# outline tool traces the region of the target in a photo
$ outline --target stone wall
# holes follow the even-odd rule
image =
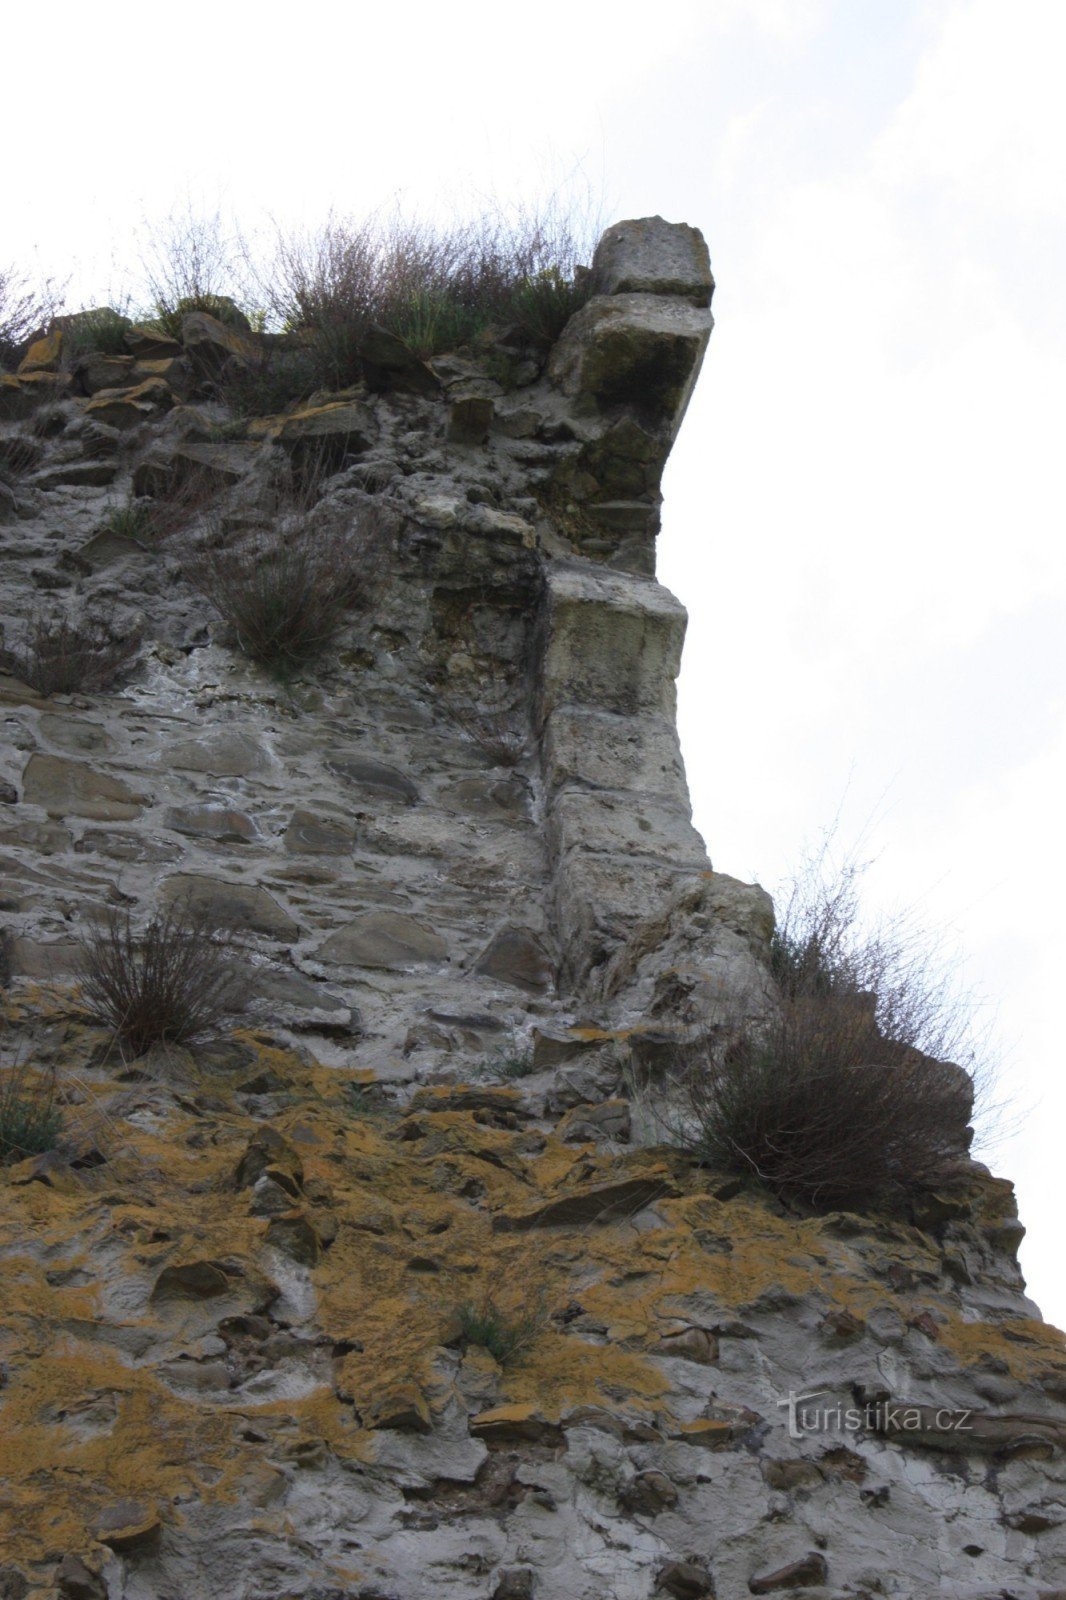
[[[509,388],[477,350],[422,363],[381,339],[363,386],[263,418],[234,419],[213,387],[224,364],[254,359],[255,337],[191,314],[178,344],[134,329],[126,356],[66,360],[61,329],[0,380],[0,446],[18,466],[0,500],[4,638],[16,648],[29,618],[61,609],[143,641],[129,681],[108,693],[48,697],[3,677],[0,836],[11,969],[6,1053],[55,1065],[71,1131],[60,1153],[8,1169],[0,1231],[10,1291],[0,1315],[1,1414],[14,1465],[7,1495],[10,1595],[300,1597],[692,1600],[794,1589],[825,1596],[1035,1596],[1063,1583],[1064,1352],[1022,1291],[1011,1189],[972,1164],[961,1187],[904,1220],[800,1216],[660,1145],[629,1103],[633,1080],[728,998],[762,1004],[773,912],[765,892],[712,870],[691,816],[673,709],[686,614],[653,576],[660,478],[707,348],[713,282],[701,235],[655,218],[610,228],[592,262],[594,294],[546,356],[514,364]],[[189,898],[237,931],[249,1003],[231,1038],[122,1065],[75,1007],[78,936],[108,906],[134,915]],[[324,661],[283,687],[239,654],[189,576],[204,550],[286,522],[322,536],[371,528],[379,551],[373,594]],[[530,1315],[530,1349],[510,1364],[462,1338],[461,1309],[496,1299]],[[783,1398],[806,1389],[871,1410],[862,1429],[790,1436]],[[176,515],[165,537],[132,538],[108,515],[131,498]],[[964,1437],[935,1425],[942,1406],[974,1414]],[[875,1407],[905,1400],[913,1428]],[[307,463],[329,467],[307,493]]]

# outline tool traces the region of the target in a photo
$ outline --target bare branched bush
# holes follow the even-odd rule
[[[144,268],[155,324],[170,337],[180,339],[184,316],[200,310],[241,329],[249,329],[249,320],[234,297],[242,248],[236,236],[228,230],[219,211],[200,215],[187,203],[153,228]]]
[[[79,968],[82,1002],[90,1015],[113,1032],[123,1054],[132,1060],[156,1043],[187,1044],[208,1036],[241,1005],[242,989],[235,971],[233,938],[212,925],[206,918],[181,903],[153,915],[142,932],[136,933],[130,912],[111,911],[82,938]]]
[[[520,715],[510,708],[486,707],[471,699],[452,700],[447,706],[448,714],[465,735],[479,748],[485,758],[491,765],[514,768],[520,765],[526,752],[528,737],[524,728],[519,726]]]
[[[238,543],[204,551],[190,565],[189,576],[225,624],[239,650],[284,682],[328,650],[353,610],[369,603],[383,560],[386,533],[382,518],[368,509],[355,516],[349,511],[341,516],[305,509],[316,493],[314,483],[302,477],[295,507],[279,514],[270,528],[244,535]]]
[[[102,622],[70,619],[65,616],[39,614],[30,619],[22,643],[12,648],[0,648],[0,668],[43,695],[99,692],[113,686],[134,662],[141,640],[134,636],[116,638]]]
[[[27,1063],[18,1062],[0,1071],[0,1165],[7,1165],[54,1149],[62,1132],[63,1120],[56,1104],[54,1072],[33,1071]]]
[[[24,273],[12,267],[0,267],[0,369],[14,366],[32,339],[43,333],[54,315],[59,293],[51,283],[37,285]]]
[[[45,451],[37,438],[22,432],[0,440],[0,481],[12,485],[39,464]]]
[[[130,315],[109,306],[101,306],[57,318],[57,324],[63,332],[63,357],[65,365],[71,365],[80,358],[91,354],[110,355],[126,355],[128,351],[125,334],[132,325]]]
[[[770,954],[777,999],[756,1023],[750,1006],[724,1007],[717,1027],[701,1044],[679,1053],[673,1082],[680,1110],[670,1123],[675,1134],[709,1164],[753,1176],[783,1198],[821,1207],[893,1203],[950,1178],[970,1144],[976,1071],[982,1066],[972,1027],[972,1007],[946,967],[941,944],[902,916],[869,927],[860,916],[857,884],[863,868],[850,862],[829,882],[820,875],[815,862],[788,891]]]
[[[281,238],[266,293],[272,318],[278,326],[309,331],[320,383],[339,388],[359,380],[363,369],[362,351],[369,328],[380,327],[400,338],[422,359],[467,343],[491,323],[512,325],[535,348],[546,349],[591,291],[580,260],[591,251],[591,229],[572,223],[550,206],[540,215],[528,213],[511,220],[495,212],[447,230],[397,216],[358,222],[332,217],[317,234]]]

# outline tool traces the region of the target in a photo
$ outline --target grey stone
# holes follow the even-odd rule
[[[388,911],[373,911],[357,918],[325,940],[316,953],[319,958],[336,964],[402,971],[422,965],[438,965],[448,959],[448,944],[432,927],[414,916]]]
[[[240,732],[223,731],[206,738],[180,741],[163,751],[161,759],[167,766],[219,776],[244,776],[263,771],[269,764],[267,755],[260,743],[248,735]]]
[[[174,875],[167,879],[159,894],[165,904],[182,903],[220,925],[237,930],[259,933],[282,941],[293,941],[299,936],[299,925],[264,888],[189,873]]]
[[[702,308],[710,305],[714,287],[707,245],[699,230],[685,224],[669,224],[661,216],[619,222],[607,229],[599,241],[592,262],[593,283],[598,294],[609,295],[632,293],[679,296]]]
[[[594,298],[570,320],[552,352],[548,372],[553,381],[580,406],[601,411],[625,410],[672,442],[679,428],[698,376],[712,327],[711,313],[684,300],[649,294],[619,294]]]
[[[83,763],[56,756],[36,754],[30,757],[23,774],[23,797],[26,803],[40,805],[53,817],[71,816],[103,821],[128,820],[141,815],[146,797],[137,794],[119,779]]]
[[[475,963],[474,970],[483,975],[494,978],[529,993],[540,993],[551,987],[555,975],[550,955],[539,938],[530,930],[519,927],[508,927],[498,931]]]
[[[219,842],[246,843],[257,838],[258,832],[253,821],[245,813],[219,805],[172,807],[166,814],[166,825],[174,830],[190,836],[210,839]]]
[[[549,713],[558,705],[576,705],[614,713],[654,712],[673,717],[675,701],[674,682],[678,672],[687,617],[684,609],[671,593],[652,581],[580,566],[556,566],[550,570],[547,603],[548,632],[543,667],[543,709]]]
[[[327,759],[329,769],[359,790],[369,795],[409,805],[419,801],[419,789],[408,776],[395,768],[374,758],[357,753],[341,753],[331,754]]]
[[[319,818],[307,811],[297,809],[292,815],[283,837],[285,848],[292,853],[305,854],[343,855],[351,852],[354,845],[354,833],[333,818]]]

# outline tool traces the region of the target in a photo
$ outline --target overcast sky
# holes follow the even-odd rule
[[[1049,1318],[1066,1325],[1061,1229],[1066,1076],[1063,1070],[1063,796],[1066,773],[1063,510],[1066,230],[1066,7],[1053,0],[703,0],[703,4],[411,4],[389,10],[321,4],[79,4],[28,7],[5,19],[5,165],[0,260],[37,258],[95,301],[136,262],[135,226],[182,203],[227,207],[245,222],[316,223],[330,207],[361,214],[402,194],[409,206],[438,215],[487,195],[530,200],[569,180],[611,218],[660,213],[706,232],[718,285],[710,356],[668,471],[660,573],[691,611],[680,720],[697,820],[719,870],[778,883],[839,811],[842,843],[864,839],[870,898],[954,928],[974,982],[998,1008],[1003,1092],[1022,1122],[991,1159],[1019,1188],[1030,1290]]]

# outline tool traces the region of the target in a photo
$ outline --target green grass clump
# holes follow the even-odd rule
[[[142,541],[152,538],[154,532],[152,508],[149,502],[132,498],[112,509],[107,515],[103,525],[105,530],[116,535]]]
[[[64,355],[72,359],[92,354],[113,356],[129,354],[124,335],[132,325],[129,317],[111,307],[100,307],[75,314],[64,321]]]
[[[502,1367],[514,1363],[531,1345],[543,1327],[544,1317],[542,1309],[507,1311],[491,1296],[486,1296],[479,1302],[466,1302],[457,1309],[463,1339],[466,1343],[483,1347]]]
[[[50,1074],[34,1075],[25,1066],[15,1065],[0,1074],[0,1164],[8,1165],[55,1148],[63,1127],[62,1117],[56,1106],[54,1077]]]

